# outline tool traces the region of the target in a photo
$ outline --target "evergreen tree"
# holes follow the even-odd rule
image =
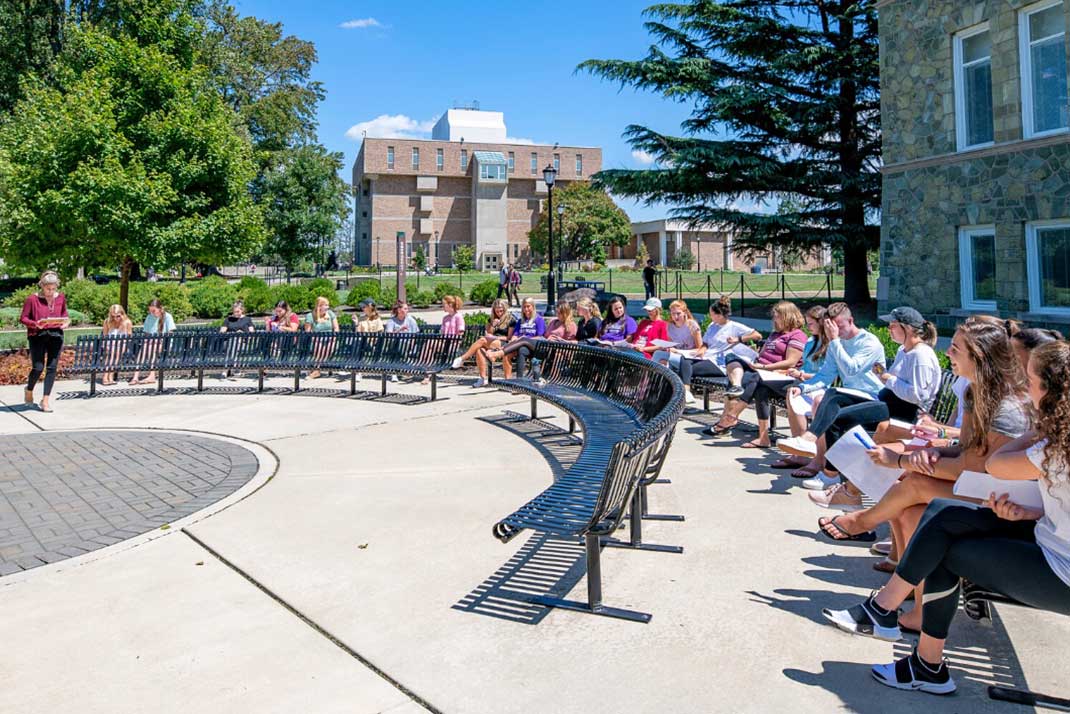
[[[737,249],[766,250],[772,247],[816,251],[825,243],[842,249],[845,263],[845,300],[855,304],[869,301],[866,252],[879,244],[879,227],[873,223],[880,206],[880,148],[877,14],[873,0],[695,0],[686,4],[659,4],[648,8],[646,26],[657,42],[642,61],[590,60],[579,66],[597,76],[695,105],[689,119],[683,123],[683,136],[672,136],[644,126],[630,125],[624,133],[634,148],[654,155],[659,163],[653,170],[605,170],[595,178],[615,194],[673,204],[676,218],[727,225],[739,232],[733,243]],[[738,208],[740,198],[774,204],[787,197],[795,201],[796,210],[766,213]]]

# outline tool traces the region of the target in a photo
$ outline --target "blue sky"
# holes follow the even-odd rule
[[[620,135],[628,124],[644,124],[673,134],[690,109],[648,93],[624,89],[574,69],[583,60],[593,58],[633,59],[644,56],[650,43],[641,13],[650,1],[520,3],[511,1],[468,0],[449,3],[421,2],[344,2],[337,0],[234,0],[239,12],[283,23],[285,32],[314,42],[320,58],[313,77],[324,83],[328,96],[319,109],[319,140],[332,150],[345,152],[347,181],[359,147],[361,128],[370,128],[369,134],[404,131],[406,135],[423,136],[446,108],[476,99],[483,109],[504,111],[509,136],[539,142],[602,147],[604,168],[644,167]],[[665,216],[666,207],[648,207],[620,201],[633,220],[648,220]]]

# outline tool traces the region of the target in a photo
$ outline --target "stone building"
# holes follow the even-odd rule
[[[732,249],[732,232],[721,226],[710,224],[692,226],[685,221],[670,219],[661,219],[656,221],[632,222],[632,241],[625,246],[612,248],[609,257],[615,259],[636,258],[640,241],[646,246],[648,255],[657,265],[666,266],[671,265],[674,256],[682,250],[687,250],[694,258],[694,268],[704,270],[750,271],[755,264],[764,270],[806,271],[822,267],[832,260],[827,249],[802,261],[783,265],[779,255],[774,251],[747,257],[735,254]]]
[[[352,170],[355,196],[354,253],[356,264],[396,264],[397,234],[405,234],[408,259],[421,247],[430,265],[451,265],[453,249],[466,243],[475,249],[477,268],[496,271],[503,262],[526,264],[529,259],[527,231],[534,227],[547,192],[542,170],[552,163],[557,169],[557,185],[588,178],[602,168],[600,148],[509,143],[502,113],[465,109],[450,109],[437,122],[430,140],[365,138]]]
[[[1070,2],[1064,0],[1022,1],[879,0],[882,134],[884,142],[881,271],[877,292],[880,310],[909,303],[947,327],[971,313],[986,312],[1059,327],[1070,323],[1070,102],[1068,98],[1067,26],[1070,21]]]

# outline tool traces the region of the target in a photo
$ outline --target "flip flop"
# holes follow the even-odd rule
[[[829,539],[837,542],[846,541],[851,541],[872,542],[876,540],[876,535],[872,532],[865,532],[854,536],[838,525],[837,520],[840,516],[829,518],[823,517],[818,520],[819,532]],[[834,535],[827,530],[827,526],[831,526],[841,537]]]
[[[716,424],[706,428],[702,433],[713,436],[720,436],[729,433],[738,425],[738,421],[730,425],[726,426]]]
[[[788,469],[796,469],[804,465],[807,462],[800,463],[799,461],[789,458],[781,458],[769,464],[770,468],[781,470]]]
[[[820,468],[813,469],[800,467],[790,473],[790,477],[798,479],[808,479],[816,477],[818,473],[823,470]]]
[[[756,441],[754,440],[747,442],[743,443],[740,448],[749,449],[756,449],[769,450],[773,448],[772,445],[762,445],[754,442]]]

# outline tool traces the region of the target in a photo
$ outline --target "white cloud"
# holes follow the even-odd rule
[[[633,150],[631,153],[633,159],[642,165],[650,165],[656,162],[656,157],[648,152],[641,150]]]
[[[509,144],[532,145],[536,143],[534,140],[528,138],[512,137],[506,137],[505,143]]]
[[[374,27],[382,27],[381,23],[373,17],[368,17],[370,18],[355,19],[344,22],[339,25],[340,28],[345,29],[360,29]]]
[[[347,138],[360,141],[365,134],[369,137],[380,138],[401,138],[416,139],[427,138],[435,124],[435,120],[420,121],[402,114],[394,115],[383,114],[371,120],[358,123],[349,128],[345,134]]]

